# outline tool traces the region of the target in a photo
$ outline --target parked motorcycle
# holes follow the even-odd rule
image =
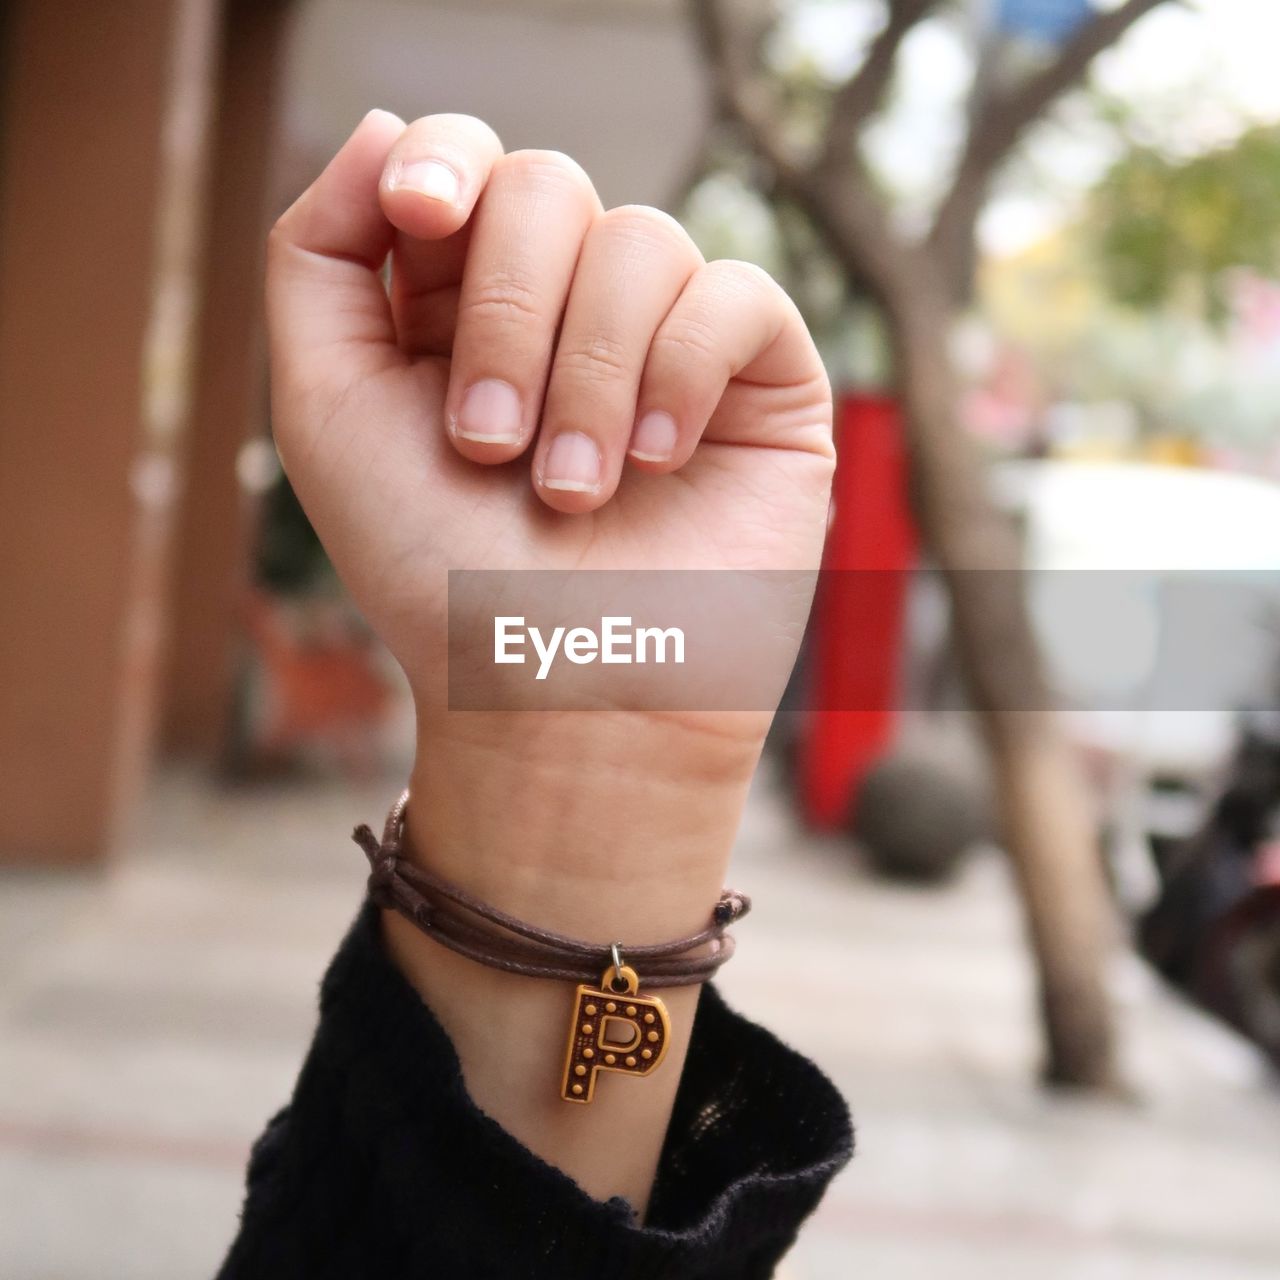
[[[1161,886],[1159,896],[1138,922],[1139,948],[1167,979],[1260,1045],[1280,1067],[1280,714],[1270,713],[1248,718],[1225,785],[1200,829],[1185,841],[1154,850]]]

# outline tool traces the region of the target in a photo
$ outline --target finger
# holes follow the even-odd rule
[[[652,338],[688,280],[702,264],[702,256],[677,221],[655,209],[629,205],[607,212],[594,224],[584,244],[553,363],[533,465],[534,486],[546,503],[563,512],[583,512],[602,506],[616,489],[636,411],[636,396]]]
[[[417,119],[405,129],[387,156],[378,191],[385,215],[399,231],[420,240],[439,241],[457,231],[466,222],[495,162],[502,154],[502,142],[488,125],[471,115],[441,114]]]
[[[457,297],[470,237],[470,216],[496,162],[502,156],[502,144],[491,128],[476,118],[463,115],[437,115],[416,120],[406,129],[388,155],[378,191],[384,212],[397,230],[394,243],[391,294],[393,315],[401,348],[412,354],[447,354],[451,344]]]
[[[658,472],[674,471],[689,459],[700,440],[806,450],[827,454],[831,452],[831,402],[827,376],[798,310],[786,294],[760,267],[721,259],[707,264],[693,277],[655,335],[644,371],[628,456],[641,469]]]
[[[522,151],[506,156],[496,165],[476,212],[458,301],[445,415],[451,438],[461,454],[480,462],[506,462],[524,450],[535,434],[558,328],[584,236],[600,210],[599,200],[588,178],[574,162],[556,152]]]
[[[391,243],[392,230],[378,202],[378,180],[392,146],[404,124],[391,113],[376,111],[369,113],[318,178],[276,222],[269,239],[266,292],[273,367],[276,378],[301,391],[329,386],[336,377],[346,378],[399,359],[389,303],[379,273]]]

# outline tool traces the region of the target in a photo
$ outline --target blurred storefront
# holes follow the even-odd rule
[[[371,105],[412,117],[438,110],[470,111],[493,122],[509,146],[556,146],[589,166],[607,202],[666,202],[683,187],[705,126],[696,62],[675,0],[623,3],[397,3],[357,6],[329,0],[128,0],[104,7],[79,0],[18,0],[3,12],[0,138],[0,580],[4,585],[0,654],[0,861],[73,863],[105,857],[158,748],[216,765],[233,735],[238,653],[246,634],[257,494],[272,477],[261,452],[243,449],[268,431],[260,293],[265,228]]]

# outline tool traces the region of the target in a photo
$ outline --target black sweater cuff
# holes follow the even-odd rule
[[[378,911],[366,904],[338,952],[322,984],[319,1027],[289,1106],[273,1119],[253,1151],[240,1232],[220,1273],[221,1280],[341,1276],[345,1280],[444,1277],[568,1280],[604,1274],[615,1280],[731,1280],[768,1277],[853,1147],[849,1113],[835,1088],[814,1065],[733,1011],[710,986],[702,995],[647,1222],[638,1226],[626,1201],[590,1199],[571,1179],[536,1156],[476,1107],[465,1090],[454,1048],[441,1026],[388,957],[382,945]]]

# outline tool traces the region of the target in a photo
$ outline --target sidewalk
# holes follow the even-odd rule
[[[1006,876],[998,858],[977,859],[957,886],[942,892],[891,888],[858,874],[844,845],[798,834],[774,788],[764,784],[752,797],[731,882],[757,902],[721,984],[731,1000],[816,1058],[853,1100],[860,1152],[807,1229],[788,1264],[788,1280],[1259,1280],[1280,1275],[1280,1088],[1243,1044],[1163,993],[1133,961],[1115,975],[1124,1015],[1127,1068],[1138,1104],[1053,1099],[1032,1087],[1036,1049],[1025,960]],[[292,787],[220,794],[178,775],[162,780],[131,844],[136,852],[102,875],[80,878],[10,874],[0,877],[0,1277],[15,1280],[208,1280],[235,1226],[244,1157],[262,1123],[285,1099],[312,1025],[315,984],[360,895],[362,858],[344,837],[355,820],[379,818],[395,784]]]

